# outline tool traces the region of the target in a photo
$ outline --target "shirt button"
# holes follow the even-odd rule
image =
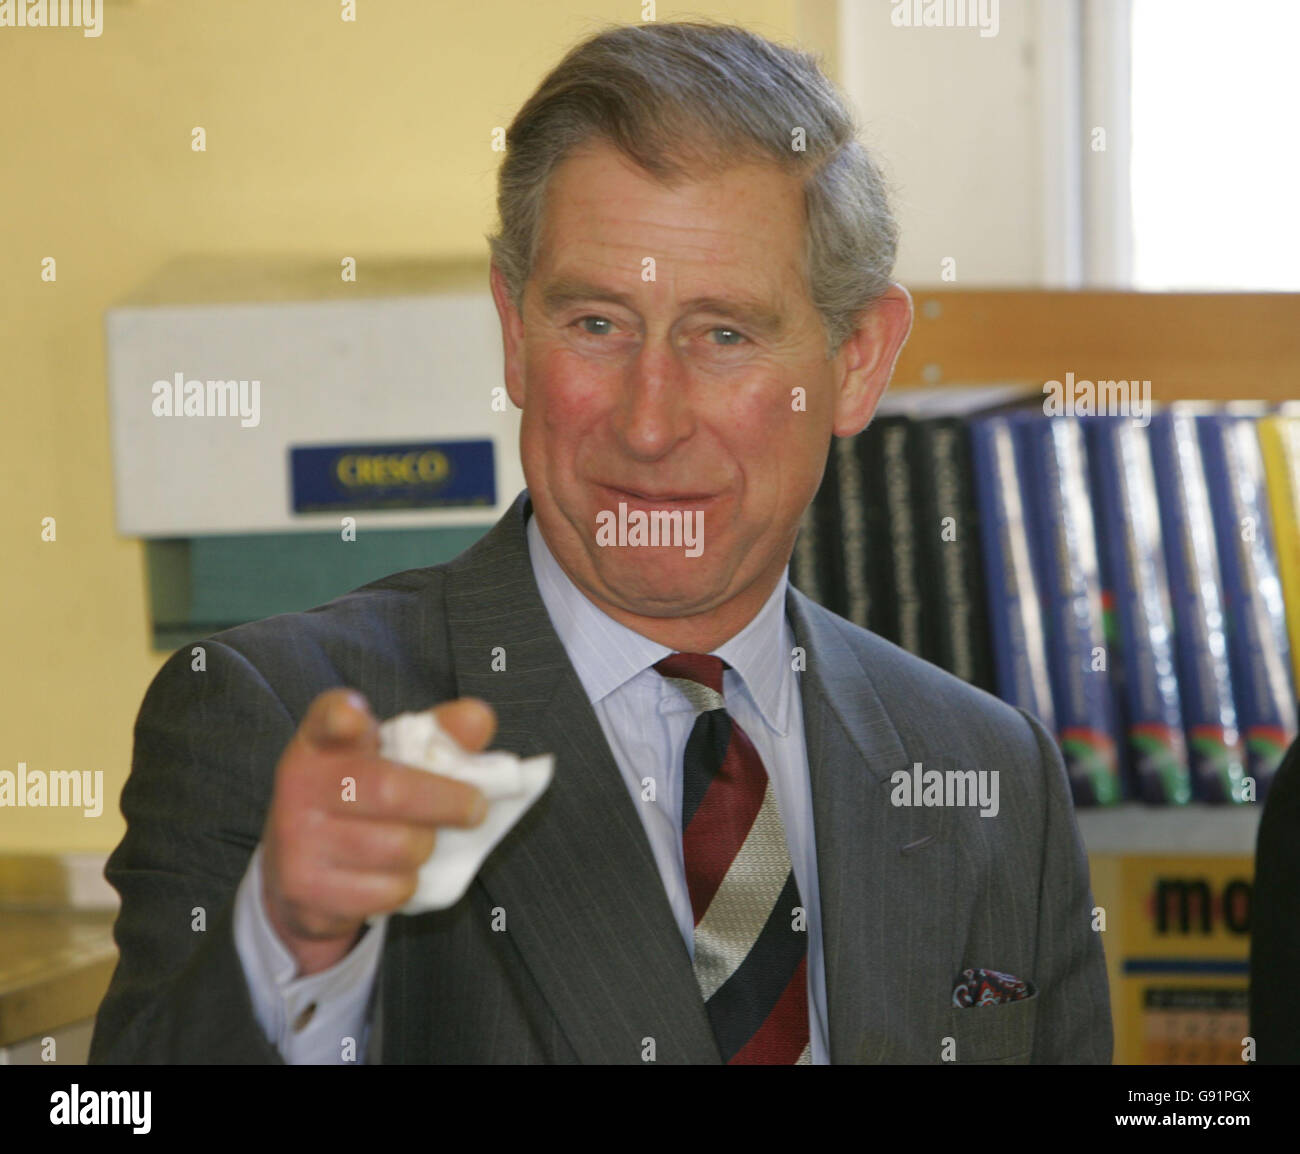
[[[295,1033],[299,1032],[307,1026],[312,1019],[316,1010],[317,1006],[315,1002],[311,1002],[301,1011],[292,1024],[292,1029]]]

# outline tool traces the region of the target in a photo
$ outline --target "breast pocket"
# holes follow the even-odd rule
[[[949,1012],[950,1034],[955,1043],[955,1061],[960,1064],[1028,1064],[1031,1055],[1038,995],[1034,994],[1014,1002],[962,1008],[953,1007]]]

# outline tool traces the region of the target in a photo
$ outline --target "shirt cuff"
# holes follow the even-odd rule
[[[304,977],[296,977],[297,964],[270,924],[262,900],[261,846],[259,842],[236,893],[233,923],[235,941],[256,1016],[267,1038],[288,1064],[360,1064],[365,1058],[370,1026],[370,999],[386,935],[387,913],[369,918],[361,939],[332,968]]]

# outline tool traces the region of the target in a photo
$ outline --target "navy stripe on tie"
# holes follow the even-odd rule
[[[696,719],[687,743],[683,761],[684,771],[682,809],[682,832],[688,828],[718,770],[722,766],[731,736],[731,720],[724,708],[700,713]]]
[[[725,1064],[742,1048],[764,1023],[807,952],[807,931],[792,930],[793,909],[802,904],[794,873],[792,869],[786,883],[753,947],[737,969],[705,1004]]]

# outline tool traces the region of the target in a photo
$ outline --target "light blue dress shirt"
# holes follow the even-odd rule
[[[694,918],[686,883],[680,822],[684,751],[696,714],[685,696],[651,667],[672,651],[613,620],[591,602],[566,575],[548,548],[533,517],[526,526],[531,563],[544,606],[590,701],[640,817],[686,948],[694,955]],[[811,1056],[814,1064],[828,1064],[825,975],[811,790],[798,680],[793,670],[794,635],[784,613],[787,579],[784,573],[762,609],[741,632],[712,652],[728,663],[723,686],[727,710],[748,734],[766,767],[785,827],[793,869],[806,912]],[[256,1013],[268,1039],[288,1063],[335,1063],[364,1060],[369,1033],[370,997],[390,915],[375,916],[362,940],[334,968],[296,979],[294,960],[271,928],[262,904],[260,844],[237,891],[234,919],[235,940]]]

